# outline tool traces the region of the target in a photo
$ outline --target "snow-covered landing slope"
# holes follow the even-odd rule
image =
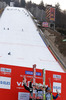
[[[38,66],[36,67],[41,69],[45,68],[47,70],[62,72],[63,72],[62,68],[60,66],[49,51],[48,49],[42,40],[39,34],[39,31],[37,31],[37,28],[34,23],[26,9],[22,8],[12,7],[6,7],[4,11],[0,20],[0,64],[4,64],[20,66],[28,67],[32,67],[33,64],[35,64]],[[9,54],[11,55],[8,55]]]

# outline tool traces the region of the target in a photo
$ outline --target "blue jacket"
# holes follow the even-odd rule
[[[51,93],[46,93],[46,100],[51,100]],[[56,96],[52,95],[54,100],[56,100],[58,97],[58,93]]]

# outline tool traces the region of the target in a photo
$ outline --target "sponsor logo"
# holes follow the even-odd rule
[[[56,78],[61,79],[61,75],[57,75],[53,74],[53,78]]]
[[[11,78],[7,77],[0,77],[0,88],[5,89],[11,89]]]
[[[25,92],[18,92],[18,100],[29,100],[30,94]]]
[[[23,82],[17,82],[18,87],[19,86],[23,86]]]
[[[3,75],[7,74],[11,74],[11,69],[9,68],[5,68],[1,67],[0,70],[1,74],[5,74]]]
[[[0,81],[0,84],[6,85],[10,85],[10,82],[6,81],[8,82],[4,81]]]
[[[1,68],[0,72],[1,71],[2,72],[7,72],[11,73],[11,69],[7,68]]]
[[[29,75],[33,75],[33,71],[25,71],[25,74]],[[41,76],[41,73],[40,72],[36,72],[36,76]]]
[[[61,89],[60,85],[59,87],[57,86],[53,86],[53,88],[57,90],[57,89]]]
[[[16,82],[16,83],[18,87],[22,87],[23,86],[23,82]],[[31,81],[28,81],[27,84],[27,86],[29,86],[29,82]]]

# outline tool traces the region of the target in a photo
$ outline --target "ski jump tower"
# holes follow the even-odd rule
[[[45,69],[46,77],[46,84],[48,84],[48,79],[51,78],[51,82],[52,88],[53,93],[56,93],[56,89],[58,89],[60,93],[61,97],[61,98],[57,100],[65,100],[66,95],[65,97],[66,84],[65,86],[66,80],[66,74],[63,69],[62,69],[60,65],[53,56],[49,50],[46,45],[43,41],[39,34],[39,32],[30,15],[27,10],[23,8],[11,7],[6,7],[0,19],[0,96],[1,100],[5,100],[3,99],[10,100],[20,100],[20,93],[25,93],[28,95],[27,91],[24,90],[23,84],[22,81],[25,74],[26,77],[28,82],[32,77],[33,79],[33,67],[32,69],[33,64],[36,64],[36,82],[39,83],[43,83],[43,69]]]

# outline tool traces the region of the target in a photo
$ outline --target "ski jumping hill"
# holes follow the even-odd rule
[[[0,19],[0,64],[14,65],[17,66],[29,67],[31,68],[33,64],[36,64],[37,66],[37,68],[41,69],[45,68],[47,70],[60,72],[64,72],[60,65],[59,64],[55,59],[51,53],[48,49],[46,45],[43,41],[39,34],[39,32],[36,26],[27,10],[23,8],[11,7],[6,7]]]

